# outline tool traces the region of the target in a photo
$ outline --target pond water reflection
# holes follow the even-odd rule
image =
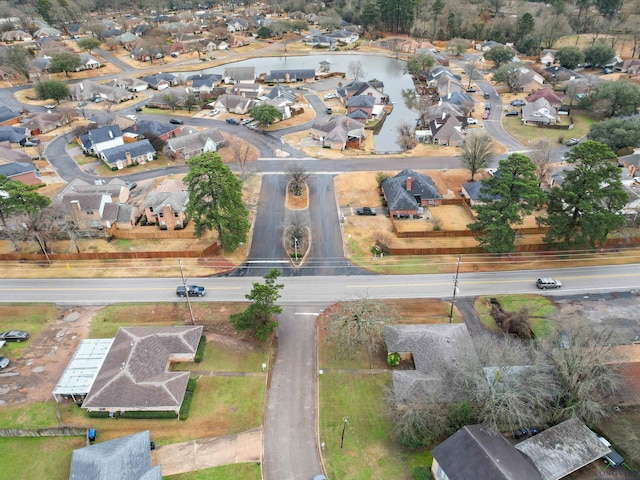
[[[413,89],[414,85],[410,75],[404,73],[405,62],[397,59],[382,56],[370,55],[352,55],[328,54],[317,55],[282,57],[265,57],[250,59],[202,70],[202,73],[222,73],[227,66],[255,66],[257,74],[267,73],[271,70],[294,69],[319,69],[321,61],[326,61],[330,63],[330,71],[337,72],[347,72],[349,63],[360,61],[365,75],[360,80],[369,80],[376,79],[384,82],[384,91],[389,97],[394,106],[393,112],[386,119],[383,126],[374,136],[374,144],[375,150],[382,153],[387,152],[399,152],[401,147],[396,143],[397,133],[397,128],[401,122],[406,121],[412,122],[418,117],[418,113],[406,107],[401,95],[402,89]],[[351,79],[344,79],[347,84]]]

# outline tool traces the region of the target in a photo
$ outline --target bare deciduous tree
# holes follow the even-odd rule
[[[361,61],[353,61],[348,63],[347,73],[350,77],[357,81],[365,76],[365,72],[362,65]]]
[[[493,141],[492,137],[486,134],[471,134],[465,139],[462,145],[462,154],[461,154],[463,165],[471,172],[471,181],[474,181],[475,175],[479,170],[488,167],[489,163],[493,157],[494,151]]]
[[[531,153],[530,157],[532,161],[536,166],[536,174],[538,179],[539,185],[548,182],[552,172],[552,161],[551,157],[552,153],[551,143],[546,140],[540,140],[536,145],[535,149]]]
[[[373,350],[381,345],[383,326],[396,322],[397,314],[387,303],[369,298],[365,295],[360,295],[357,299],[340,303],[328,313],[327,322],[330,337],[344,348],[348,348],[354,345],[363,345],[367,347],[371,368],[373,367]]]
[[[403,152],[414,148],[417,143],[414,134],[414,127],[411,123],[406,121],[402,121],[396,129],[398,134],[397,140],[398,146],[399,144]]]
[[[295,163],[289,165],[287,169],[287,177],[289,181],[289,188],[292,194],[298,196],[302,195],[304,186],[306,181],[309,177],[309,174],[301,163]]]
[[[241,179],[244,183],[253,173],[253,170],[250,163],[249,154],[251,150],[251,147],[249,143],[243,142],[237,140],[233,140],[230,145],[230,147],[234,160],[240,168],[241,174]]]

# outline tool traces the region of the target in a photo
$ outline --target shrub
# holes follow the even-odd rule
[[[184,398],[180,409],[179,416],[179,420],[187,420],[189,415],[190,406],[196,387],[197,382],[195,378],[190,378],[188,382]]]
[[[398,366],[400,363],[401,357],[400,359],[400,354],[396,352],[388,353],[386,361],[389,366]]]
[[[109,416],[109,412],[103,411],[91,411],[86,414],[91,418],[108,418]]]
[[[200,338],[196,353],[194,359],[195,363],[200,363],[202,360],[204,355],[204,351],[206,344],[206,338],[203,334]]]
[[[176,417],[175,412],[171,411],[125,411],[121,417],[127,418],[136,419],[175,419]]]
[[[413,468],[413,476],[414,480],[431,480],[432,478],[431,470],[427,467],[423,466],[418,466]]]

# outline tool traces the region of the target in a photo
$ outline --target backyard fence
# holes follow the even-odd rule
[[[52,427],[54,428],[30,429],[0,429],[0,437],[50,437],[73,436],[87,436],[87,428],[71,427]]]

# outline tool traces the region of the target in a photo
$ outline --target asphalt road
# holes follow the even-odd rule
[[[480,273],[461,273],[458,280],[460,297],[497,294],[541,293],[545,295],[567,295],[636,290],[640,289],[640,264],[574,268],[563,269],[561,262],[556,270],[532,270]],[[176,301],[175,289],[182,281],[178,278],[69,279],[0,279],[0,302],[50,302],[67,305],[97,305],[127,302],[151,302]],[[300,305],[326,303],[355,298],[363,294],[371,298],[450,298],[453,288],[453,278],[451,274],[431,275],[358,275],[285,277],[278,280],[284,285],[280,305]],[[245,301],[245,294],[249,292],[253,283],[262,281],[261,277],[213,277],[187,280],[207,287],[206,297],[192,299],[192,301]],[[534,285],[535,279],[543,276],[551,276],[562,281],[563,289],[539,291]]]

